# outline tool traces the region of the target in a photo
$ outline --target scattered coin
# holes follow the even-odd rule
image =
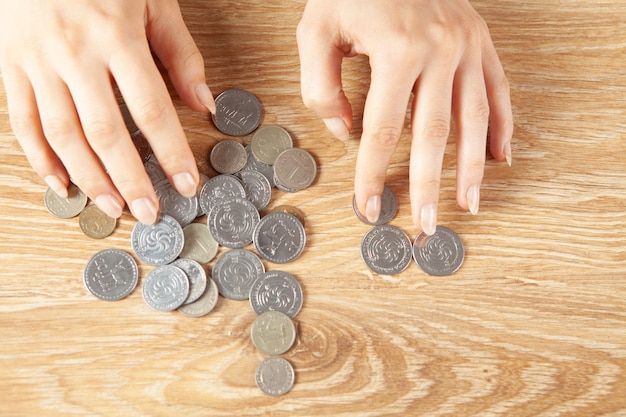
[[[261,219],[254,232],[253,240],[257,252],[265,259],[271,262],[281,264],[290,262],[300,256],[304,250],[306,241],[306,235],[305,230],[301,222],[294,216],[288,213],[274,212],[266,215]]]
[[[183,305],[189,304],[194,302],[204,294],[207,284],[207,277],[204,268],[197,262],[195,260],[183,258],[180,258],[170,264],[177,267],[178,267],[186,274],[189,281],[189,294]]]
[[[90,293],[101,300],[114,301],[121,300],[130,294],[136,286],[138,281],[138,268],[137,264],[131,255],[121,250],[115,249],[106,249],[95,253],[87,263],[83,273],[83,281],[86,288]]]
[[[352,202],[353,210],[358,219],[362,222],[369,225],[380,225],[389,223],[396,215],[398,208],[397,200],[393,191],[387,186],[385,186],[381,198],[381,209],[378,220],[372,223],[363,215],[359,211],[356,206],[356,201],[354,197]]]
[[[212,119],[217,129],[223,133],[232,136],[244,136],[253,132],[259,125],[261,121],[263,110],[261,103],[255,95],[245,90],[239,89],[230,89],[224,91],[215,98],[216,110],[216,114],[212,115]]]
[[[47,209],[51,214],[57,217],[66,219],[74,217],[80,214],[87,204],[87,196],[74,184],[70,183],[68,190],[68,198],[62,198],[49,187],[44,198],[44,202]]]
[[[362,241],[361,246],[361,255],[366,265],[374,272],[385,275],[392,275],[397,274],[405,270],[409,265],[411,261],[412,249],[410,240],[406,233],[397,227],[390,225],[378,225],[367,232]]]
[[[245,249],[232,249],[220,255],[214,265],[212,271],[212,279],[216,282],[220,294],[226,298],[236,300],[245,300],[249,298],[252,285],[260,275],[265,272],[264,265],[256,254]]]
[[[290,362],[283,358],[275,356],[273,356],[263,360],[258,367],[255,374],[256,383],[259,388],[265,393],[272,396],[280,396],[285,394],[293,388],[295,380],[295,375],[294,370]]]
[[[251,329],[251,339],[256,348],[263,353],[269,355],[279,355],[284,353],[289,350],[295,341],[296,335],[295,325],[290,317],[283,313],[278,311],[268,311],[258,316],[254,322]]]
[[[265,208],[270,203],[272,192],[272,188],[268,179],[261,173],[257,171],[248,170],[237,173],[237,176],[241,181],[246,193],[247,198],[255,207],[259,211]]]
[[[303,302],[303,297],[301,285],[294,276],[286,272],[278,270],[274,270],[263,273],[259,276],[252,286],[250,292],[250,303],[252,308],[257,314],[261,314],[267,311],[279,311],[287,314],[290,318],[294,318],[301,309]]]
[[[266,164],[260,161],[253,155],[251,145],[246,145],[245,148],[247,155],[247,162],[245,166],[242,171],[255,171],[260,173],[264,175],[268,180],[272,188],[276,186],[273,179],[274,175],[274,170],[272,165]]]
[[[256,131],[251,140],[251,150],[256,159],[265,164],[272,165],[274,164],[279,154],[285,150],[293,147],[293,140],[291,136],[284,128],[277,126],[264,126]]]
[[[126,104],[122,102],[119,106],[125,125],[136,148],[141,158],[144,163],[152,156],[152,151],[151,146],[134,121]]]
[[[181,252],[184,244],[184,236],[182,228],[175,219],[168,215],[162,215],[159,221],[153,225],[148,225],[138,222],[134,227],[131,234],[131,245],[135,253],[142,261],[151,265],[165,265],[175,260]]]
[[[204,265],[214,259],[218,251],[219,245],[217,241],[212,236],[206,224],[196,223],[192,223],[183,228],[184,238],[184,246],[179,256],[182,258],[187,258],[192,259]]]
[[[111,235],[115,229],[117,224],[117,219],[110,217],[104,213],[94,204],[89,204],[81,212],[79,218],[79,225],[84,234],[92,238],[101,239]]]
[[[219,294],[216,282],[209,278],[207,284],[205,291],[199,299],[192,303],[182,305],[177,310],[187,316],[197,318],[207,315],[214,309],[217,303]]]
[[[422,232],[416,238],[413,245],[413,256],[416,262],[424,272],[436,276],[444,276],[451,275],[459,269],[464,260],[464,246],[458,234],[452,230],[444,226],[437,226],[436,231],[431,237]]]
[[[303,226],[307,226],[305,224],[305,218],[304,214],[301,210],[294,206],[288,205],[281,205],[271,209],[270,212],[271,213],[279,212],[291,214],[295,216],[300,222]]]
[[[200,192],[199,203],[203,212],[209,214],[212,208],[226,199],[237,197],[246,199],[246,192],[242,184],[236,177],[231,175],[221,174],[210,179],[204,184]]]
[[[243,145],[235,140],[220,140],[212,149],[210,153],[210,162],[213,168],[218,172],[222,174],[234,174],[242,170],[245,166],[247,162],[247,154]]]
[[[163,180],[167,180],[167,177],[157,160],[155,158],[151,157],[144,163],[144,167],[148,176],[150,179],[152,184],[154,185],[158,183]]]
[[[191,223],[198,215],[198,199],[195,197],[186,197],[180,194],[173,188],[168,179],[164,179],[155,184],[154,188],[159,200],[159,204],[161,213],[172,217],[183,227],[184,227]]]
[[[309,152],[301,148],[293,148],[283,151],[276,159],[274,165],[274,177],[277,187],[285,191],[292,192],[303,190],[311,185],[317,176],[317,165],[315,160]]]
[[[253,233],[260,219],[259,212],[251,202],[245,198],[231,198],[225,200],[213,207],[208,216],[207,223],[210,233],[220,245],[230,248],[241,248],[251,243],[253,239]]]
[[[182,305],[187,298],[189,293],[189,281],[184,272],[178,267],[171,265],[162,265],[152,270],[146,277],[143,283],[142,293],[145,301],[149,306],[156,310],[163,311],[171,311],[176,309]]]

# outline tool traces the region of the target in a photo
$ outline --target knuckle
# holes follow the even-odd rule
[[[88,140],[94,149],[98,149],[99,151],[108,149],[116,142],[119,134],[119,129],[111,121],[99,118],[97,119],[93,119],[83,124],[83,129]]]
[[[76,126],[67,119],[60,117],[46,117],[42,119],[42,126],[44,133],[49,140],[53,140],[58,143],[63,143],[71,135],[75,132]]]
[[[489,104],[486,97],[478,100],[472,105],[466,107],[463,113],[465,119],[471,122],[475,122],[487,125],[489,120],[490,110]]]
[[[395,147],[398,143],[400,139],[402,131],[402,127],[389,125],[387,126],[379,126],[372,130],[372,132],[368,135],[374,145],[378,148],[386,149]]]
[[[141,104],[137,107],[138,111],[138,119],[142,121],[146,126],[154,125],[154,124],[158,125],[169,115],[168,106],[163,100],[155,99],[148,99]]]
[[[422,125],[421,134],[424,141],[437,146],[445,146],[450,132],[450,119],[448,115],[440,114],[432,117]]]
[[[13,131],[18,138],[22,137],[26,137],[31,135],[35,133],[34,122],[33,118],[27,116],[19,113],[10,115],[10,124]]]

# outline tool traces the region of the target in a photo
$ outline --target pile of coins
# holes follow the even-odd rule
[[[370,222],[359,211],[353,198],[353,211],[359,220],[374,227],[367,232],[362,240],[361,247],[361,255],[368,268],[374,272],[385,275],[394,275],[403,272],[410,264],[412,258],[422,270],[430,275],[441,276],[451,275],[461,267],[464,259],[464,246],[458,234],[449,228],[437,225],[436,231],[431,237],[422,231],[412,244],[406,233],[396,226],[386,224],[396,216],[398,207],[397,200],[393,191],[385,185],[381,200],[381,212],[376,222]]]

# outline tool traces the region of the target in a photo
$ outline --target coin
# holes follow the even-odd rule
[[[255,206],[257,210],[262,210],[268,205],[271,199],[272,191],[270,182],[263,174],[257,171],[247,170],[238,173],[237,175],[245,189],[247,199]]]
[[[129,295],[133,291],[137,284],[138,280],[138,268],[137,264],[131,255],[121,250],[115,249],[105,249],[94,254],[87,263],[83,273],[83,282],[88,292],[101,300],[114,301],[122,299]]]
[[[79,218],[79,225],[84,234],[92,238],[99,239],[105,238],[113,233],[117,224],[117,219],[110,217],[104,213],[94,204],[89,204],[81,212]]]
[[[199,203],[203,212],[209,214],[212,208],[224,200],[232,197],[246,198],[246,193],[244,188],[240,181],[235,177],[231,175],[221,174],[210,179],[204,184],[200,192]]]
[[[189,304],[197,300],[205,291],[207,284],[207,277],[204,268],[195,260],[183,258],[180,258],[170,264],[177,267],[178,267],[186,274],[189,281],[189,295],[183,304]]]
[[[171,311],[180,307],[187,298],[189,293],[189,280],[183,271],[178,267],[171,265],[162,265],[150,271],[144,280],[142,290],[144,301],[151,307],[156,310],[163,311]]]
[[[218,243],[211,234],[206,224],[196,223],[192,223],[183,228],[184,238],[184,246],[179,256],[182,258],[187,258],[192,259],[202,264],[205,264],[211,261],[216,255],[218,251]]]
[[[257,368],[255,375],[256,385],[265,393],[272,396],[280,396],[285,394],[293,388],[295,380],[295,375],[294,370],[290,362],[283,358],[275,356],[272,356],[263,360]]]
[[[257,252],[265,259],[271,262],[281,264],[290,262],[299,257],[304,250],[306,241],[306,234],[302,223],[294,216],[288,213],[273,212],[266,215],[262,218],[254,232],[253,241]]]
[[[317,165],[312,155],[306,150],[299,148],[292,148],[284,151],[276,158],[274,165],[274,176],[277,186],[286,191],[299,191],[311,186],[317,175]]]
[[[281,205],[271,209],[270,213],[279,212],[288,213],[293,215],[300,221],[303,226],[305,226],[305,218],[304,214],[301,210],[294,206],[288,205]]]
[[[151,146],[134,121],[126,104],[122,102],[119,106],[126,127],[129,133],[135,147],[141,158],[144,163],[148,161],[152,155],[152,151]]]
[[[251,329],[251,338],[253,343],[258,350],[265,354],[272,355],[279,355],[289,350],[295,341],[296,335],[296,331],[295,326],[291,318],[284,313],[277,311],[267,311],[256,318]]]
[[[458,234],[452,230],[444,226],[437,226],[436,231],[431,237],[422,232],[416,237],[413,246],[413,256],[415,261],[423,271],[431,275],[438,276],[444,276],[451,275],[459,269],[464,260],[464,246]]]
[[[367,232],[362,241],[361,246],[361,255],[366,265],[374,272],[385,275],[392,275],[397,274],[403,271],[407,268],[411,261],[412,250],[411,243],[406,233],[397,227],[390,225],[378,225]]]
[[[223,133],[232,136],[244,136],[254,131],[260,124],[263,112],[262,105],[256,96],[250,92],[240,89],[230,89],[224,91],[215,98],[216,110],[216,114],[212,115],[212,119],[217,129]]]
[[[195,197],[186,197],[180,194],[173,188],[168,179],[164,179],[155,184],[154,188],[158,198],[161,213],[172,217],[183,227],[191,223],[198,216],[198,199]]]
[[[253,234],[256,226],[259,222],[260,218],[258,211],[250,201],[245,198],[231,198],[225,200],[213,208],[209,213],[207,220],[207,224],[211,234],[220,245],[230,248],[241,248],[251,243],[253,239]]]
[[[209,278],[207,283],[207,287],[201,297],[193,303],[181,305],[177,310],[187,316],[196,318],[204,316],[211,312],[215,307],[217,303],[219,294],[215,281]]]
[[[153,185],[158,183],[163,180],[167,180],[167,177],[157,160],[155,158],[151,157],[144,163],[144,167],[148,176],[150,179]]]
[[[247,162],[243,170],[244,171],[255,171],[259,172],[265,176],[268,180],[272,188],[275,186],[273,178],[274,174],[273,166],[260,161],[253,155],[251,146],[247,145],[245,148],[247,155]]]
[[[212,270],[212,277],[215,281],[218,287],[220,294],[226,298],[236,300],[245,300],[249,298],[250,293],[250,289],[260,274],[265,272],[264,265],[256,254],[245,249],[232,249],[219,256]]]
[[[267,311],[279,311],[285,313],[291,318],[295,317],[302,307],[303,301],[303,297],[301,285],[294,276],[286,272],[278,270],[274,270],[263,273],[259,276],[252,286],[250,292],[250,303],[252,308],[257,314],[261,314]]]
[[[265,164],[273,165],[279,154],[285,150],[293,147],[293,141],[291,136],[284,128],[277,126],[263,126],[253,135],[250,146],[253,154],[256,158],[256,159]]]
[[[356,201],[354,197],[352,203],[354,213],[361,222],[370,225],[379,225],[386,224],[394,218],[398,209],[398,204],[394,192],[387,186],[385,186],[381,198],[381,208],[379,218],[375,222],[371,222],[363,215],[359,211],[356,205]]]
[[[234,174],[242,170],[245,166],[247,162],[247,154],[243,145],[235,140],[222,140],[213,147],[210,153],[210,162],[213,168],[218,172],[222,174]]]
[[[153,225],[148,225],[138,222],[134,227],[131,233],[131,245],[135,253],[142,261],[151,265],[162,265],[167,264],[175,260],[179,255],[182,250],[184,243],[184,236],[182,228],[178,222],[172,217],[167,215],[163,215],[158,222]]]
[[[80,214],[85,207],[87,202],[87,196],[74,184],[70,183],[67,190],[68,194],[68,198],[61,197],[49,187],[45,194],[44,201],[47,210],[54,216],[65,219],[74,217]]]

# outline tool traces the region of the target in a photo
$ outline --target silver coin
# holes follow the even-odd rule
[[[251,329],[251,339],[256,348],[263,353],[269,355],[279,355],[288,351],[295,341],[296,335],[295,325],[290,317],[283,313],[278,311],[267,311],[256,318]]]
[[[147,161],[144,162],[144,166],[145,170],[153,185],[158,183],[163,180],[167,180],[167,177],[160,165],[158,161],[154,157],[150,157]]]
[[[390,222],[394,218],[397,213],[398,205],[396,197],[393,191],[387,186],[385,186],[381,197],[381,210],[378,219],[372,223],[362,214],[357,210],[356,201],[354,197],[352,203],[354,213],[361,222],[372,226],[386,224]]]
[[[186,274],[189,281],[189,294],[183,305],[189,304],[194,302],[204,294],[207,284],[207,277],[204,268],[195,260],[184,258],[180,258],[170,264],[177,267],[178,267]]]
[[[150,271],[144,280],[142,288],[142,292],[144,300],[149,306],[158,311],[171,311],[176,309],[182,305],[189,295],[189,281],[185,273],[178,267],[171,265],[162,265]]]
[[[416,237],[413,246],[413,256],[416,262],[424,272],[436,276],[445,276],[450,275],[457,271],[461,266],[464,260],[464,246],[458,234],[449,228],[442,226],[437,226],[436,231],[431,237],[422,232]]]
[[[163,215],[158,222],[153,225],[148,225],[138,222],[134,227],[131,234],[131,245],[136,255],[144,262],[151,265],[165,265],[175,260],[181,252],[184,244],[184,236],[182,228],[178,222],[172,217],[167,215]]]
[[[172,217],[183,227],[184,227],[191,223],[198,215],[198,199],[195,197],[186,197],[180,194],[175,190],[167,179],[165,179],[154,185],[155,191],[159,200],[159,204],[161,213]]]
[[[215,98],[216,110],[216,114],[212,115],[212,119],[218,130],[225,134],[232,136],[244,136],[253,132],[260,124],[263,113],[263,109],[261,103],[255,95],[245,90],[239,89],[230,89],[221,93]]]
[[[259,161],[265,164],[273,165],[278,155],[285,150],[293,147],[293,140],[290,134],[284,129],[278,126],[263,126],[253,134],[250,145],[253,154]]]
[[[253,241],[253,233],[260,219],[259,212],[250,201],[245,198],[230,198],[213,207],[207,218],[207,223],[210,233],[220,245],[230,248],[241,248],[249,244]]]
[[[128,107],[125,103],[120,103],[119,108],[123,118],[126,127],[128,131],[131,136],[140,133],[140,131],[133,118]]]
[[[61,197],[49,187],[45,194],[44,201],[47,210],[54,216],[65,219],[74,217],[80,214],[87,204],[87,196],[74,184],[70,183],[67,189],[68,194],[68,198]]]
[[[217,303],[219,294],[217,286],[213,280],[209,278],[205,291],[199,299],[192,303],[182,305],[177,310],[187,316],[197,318],[204,316],[211,312],[215,307]]]
[[[274,396],[280,396],[286,394],[293,388],[295,381],[295,373],[291,363],[282,357],[273,356],[263,360],[256,370],[255,377],[256,383],[260,390],[269,395]]]
[[[134,121],[126,104],[122,102],[119,106],[125,125],[127,129],[135,147],[141,158],[144,163],[152,156],[152,151],[151,146]]]
[[[257,314],[261,314],[267,311],[279,311],[287,314],[290,318],[294,318],[301,309],[303,302],[303,297],[301,285],[294,276],[286,272],[278,270],[271,270],[260,275],[254,283],[250,291],[250,303],[252,308]]]
[[[222,174],[234,174],[242,170],[245,166],[247,162],[247,154],[243,145],[235,140],[222,140],[213,147],[210,153],[210,162],[213,168],[218,172]]]
[[[265,176],[268,180],[271,186],[274,187],[275,185],[273,177],[274,177],[274,170],[272,165],[266,164],[260,161],[253,155],[251,146],[247,145],[245,148],[247,155],[247,163],[242,171],[255,171],[259,172]]]
[[[280,206],[273,207],[270,212],[272,213],[275,212],[279,212],[288,213],[294,215],[300,222],[303,226],[306,226],[305,221],[305,216],[303,212],[301,210],[294,206],[288,205],[278,205]]]
[[[384,275],[392,275],[397,274],[405,270],[410,265],[412,254],[412,248],[410,240],[405,232],[397,227],[390,225],[378,225],[367,232],[362,241],[361,246],[361,255],[366,265],[374,272]]]
[[[239,177],[246,192],[246,197],[259,211],[265,208],[270,202],[272,194],[272,188],[270,183],[266,177],[262,173],[255,171],[248,170],[239,172],[237,175]]]
[[[235,176],[223,174],[214,177],[207,181],[202,188],[200,193],[199,202],[201,209],[204,213],[209,214],[213,207],[225,200],[236,197],[242,198],[246,199],[246,193],[244,188],[240,181]]]
[[[225,252],[219,256],[212,270],[212,279],[216,282],[220,294],[226,298],[236,300],[245,300],[249,298],[251,288],[253,284],[260,275],[265,272],[264,265],[256,254],[250,251],[243,249],[235,249]]]
[[[192,223],[183,228],[184,238],[184,246],[179,256],[182,258],[187,258],[195,260],[201,264],[205,264],[211,261],[217,254],[219,246],[218,242],[212,236],[206,224],[196,223]]]
[[[274,166],[275,179],[276,183],[286,190],[300,191],[310,186],[317,176],[317,165],[315,160],[309,152],[300,148],[292,148],[284,151],[277,157]]]
[[[200,194],[203,187],[209,180],[210,178],[206,175],[202,173],[199,173],[200,178],[198,190],[197,194],[198,206],[198,217],[204,215],[209,214],[205,212],[204,211],[200,203]]]
[[[300,221],[292,214],[281,212],[274,212],[266,215],[262,218],[254,232],[253,240],[257,252],[265,259],[271,262],[280,264],[290,262],[299,257],[304,250],[306,242],[306,235],[304,227]]]
[[[138,267],[133,257],[124,251],[116,249],[105,249],[93,255],[87,263],[83,273],[83,281],[86,288],[90,293],[101,300],[114,301],[122,299],[129,295],[133,291],[137,284],[138,280]]]

